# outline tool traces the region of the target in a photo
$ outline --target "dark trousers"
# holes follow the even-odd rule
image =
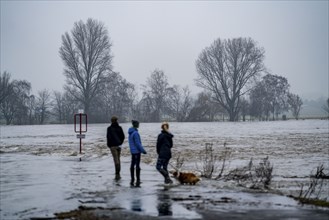
[[[136,153],[138,154],[132,154],[131,165],[130,169],[131,179],[130,185],[132,186],[134,185],[135,175],[134,177],[135,170],[135,166],[136,168],[136,177],[137,179],[136,186],[139,187],[141,182],[140,181],[140,167],[141,153]]]
[[[167,169],[169,162],[170,159],[166,159],[158,158],[156,166],[156,169],[159,171],[163,169],[164,170],[167,172],[169,171]]]
[[[167,169],[169,162],[170,159],[168,159],[158,158],[156,166],[156,169],[162,174],[165,179],[165,183],[168,184],[168,183],[170,184],[174,182],[170,179],[168,170]]]
[[[139,170],[140,168],[140,166],[141,154],[139,153],[135,154],[132,154],[131,165],[131,167],[129,168],[134,169],[135,165],[137,167],[135,168]]]

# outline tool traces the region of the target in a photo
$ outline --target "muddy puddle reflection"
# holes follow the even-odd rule
[[[176,185],[170,187],[163,185],[163,177],[159,174],[157,172],[154,167],[143,164],[142,168],[141,175],[142,182],[141,187],[130,187],[129,184],[130,178],[127,172],[124,171],[122,175],[122,179],[118,181],[113,180],[112,186],[109,186],[109,195],[113,189],[114,197],[107,198],[107,207],[119,207],[142,215],[155,216],[166,216],[175,218],[200,219],[201,217],[197,212],[189,210],[181,204],[177,203],[172,199],[173,189],[180,186]],[[124,163],[128,166],[129,162]],[[116,189],[111,187],[116,186]]]
[[[162,194],[159,193],[158,196],[158,201],[157,205],[158,213],[159,216],[172,216],[173,214],[172,205],[172,201],[169,194],[164,193]]]
[[[176,204],[170,197],[170,193],[162,190],[156,190],[156,194],[144,195],[146,196],[140,195],[135,195],[136,197],[131,198],[131,201],[127,203],[125,202],[122,203],[122,207],[135,212],[139,212],[144,215],[155,216],[170,216],[174,218],[183,218],[194,219],[201,218],[201,216],[195,212],[188,210],[180,204]]]

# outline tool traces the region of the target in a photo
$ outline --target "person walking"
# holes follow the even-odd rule
[[[164,178],[164,183],[169,184],[173,183],[169,176],[169,173],[167,169],[170,160],[172,155],[171,154],[171,149],[173,146],[173,140],[174,135],[169,132],[169,125],[167,122],[163,122],[161,126],[161,133],[158,135],[156,147],[158,156],[156,167],[157,170],[162,174]]]
[[[147,153],[142,145],[141,139],[138,130],[139,126],[139,122],[135,120],[132,120],[132,127],[128,129],[129,139],[128,137],[131,155],[131,164],[130,168],[131,180],[130,185],[133,186],[139,187],[141,183],[140,178],[140,169],[141,171],[140,165],[141,153],[146,154],[148,154]],[[136,168],[136,185],[134,185],[135,177],[135,166]]]
[[[115,168],[115,179],[117,180],[121,179],[120,173],[121,169],[120,155],[121,153],[121,145],[123,144],[125,137],[123,130],[121,126],[119,126],[118,119],[115,115],[111,119],[111,124],[107,129],[107,145],[110,149],[113,157]]]

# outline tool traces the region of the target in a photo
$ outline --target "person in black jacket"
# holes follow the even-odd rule
[[[107,145],[110,149],[113,157],[115,168],[115,179],[118,180],[122,177],[120,177],[120,172],[121,168],[120,161],[121,145],[123,144],[125,137],[122,127],[118,125],[118,118],[114,115],[111,119],[111,124],[107,129]]]
[[[157,146],[157,151],[158,157],[157,161],[156,168],[164,177],[165,181],[164,181],[166,184],[171,183],[173,183],[169,176],[169,171],[168,173],[167,167],[171,158],[171,149],[173,145],[173,141],[172,138],[174,137],[169,131],[169,124],[166,122],[164,122],[161,127],[162,129],[161,133],[158,136],[157,143],[156,148]]]

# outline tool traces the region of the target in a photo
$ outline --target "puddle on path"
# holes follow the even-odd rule
[[[153,167],[143,164],[141,174],[142,183],[141,187],[134,187],[132,189],[129,185],[130,178],[127,173],[123,172],[123,178],[117,182],[121,189],[117,191],[114,196],[107,200],[107,207],[120,207],[130,211],[137,212],[143,215],[156,216],[170,216],[174,218],[200,219],[201,217],[197,212],[189,210],[181,204],[175,202],[172,198],[172,189],[179,186],[168,187],[163,184],[163,178]],[[127,166],[129,165],[127,162]]]

